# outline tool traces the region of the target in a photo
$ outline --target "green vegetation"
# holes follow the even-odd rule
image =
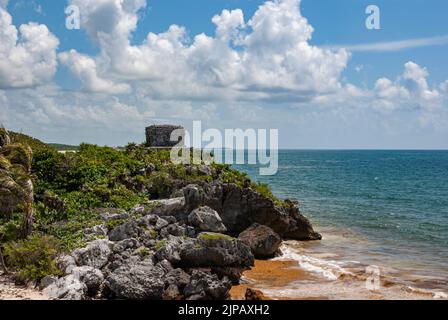
[[[26,239],[15,242],[8,243],[5,247],[5,254],[7,258],[8,265],[16,269],[17,272],[16,277],[18,281],[25,282],[29,280],[37,281],[48,275],[56,275],[60,274],[60,270],[56,267],[55,259],[58,252],[58,243],[54,237],[35,234]]]
[[[11,141],[11,143],[15,143],[19,144],[28,145],[33,151],[34,152],[47,150],[50,151],[54,151],[55,149],[51,146],[37,139],[31,137],[27,135],[20,133],[8,131]]]
[[[167,241],[166,239],[162,239],[164,240],[160,240],[156,242],[155,247],[155,248],[157,251],[163,248],[165,245]]]
[[[232,237],[227,235],[216,233],[201,233],[198,237],[198,239],[209,240],[218,240],[223,239],[228,241],[232,241],[236,239]]]
[[[61,151],[76,151],[80,149],[80,146],[61,144],[54,143],[50,143],[49,146],[50,146],[56,150]]]

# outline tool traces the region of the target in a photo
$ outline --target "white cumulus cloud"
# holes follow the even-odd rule
[[[4,8],[0,7],[0,88],[14,88],[29,87],[45,83],[52,79],[57,69],[57,63],[56,50],[59,44],[58,40],[48,29],[45,25],[33,23],[24,24],[19,27],[19,31],[12,23],[12,17]]]

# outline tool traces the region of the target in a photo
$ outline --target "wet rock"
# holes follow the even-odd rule
[[[218,232],[219,233],[226,232],[227,230],[220,217],[218,213],[214,210],[206,206],[200,207],[192,211],[188,217],[188,223],[193,226],[202,231]]]
[[[72,275],[68,275],[59,279],[55,282],[44,289],[43,293],[49,297],[54,299],[69,300],[83,300],[86,296],[87,290],[87,286],[79,280],[78,276]]]
[[[245,295],[245,300],[255,301],[268,300],[269,300],[261,291],[253,289],[247,288]]]
[[[106,265],[110,256],[112,253],[110,246],[110,242],[104,239],[96,240],[88,243],[87,247],[77,249],[72,252],[72,255],[75,261],[78,266],[89,266],[100,269]]]
[[[281,239],[279,235],[274,232],[271,228],[255,223],[239,235],[238,239],[245,243],[250,247],[252,252],[256,258],[262,259],[269,258],[273,257],[278,251],[281,244]]]

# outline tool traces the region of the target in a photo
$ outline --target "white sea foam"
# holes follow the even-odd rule
[[[286,245],[282,245],[281,250],[283,254],[279,257],[278,257],[273,260],[290,260],[297,261],[300,268],[313,273],[318,274],[330,281],[336,280],[343,274],[353,274],[341,267],[341,263],[333,260],[325,260],[301,254],[295,251]]]

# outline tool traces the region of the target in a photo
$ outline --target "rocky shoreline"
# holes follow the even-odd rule
[[[220,300],[229,299],[232,286],[239,284],[242,273],[253,266],[255,259],[265,259],[275,256],[278,252],[282,239],[312,240],[320,239],[320,234],[316,233],[307,219],[300,214],[297,202],[287,201],[285,206],[278,206],[270,199],[249,188],[241,188],[236,185],[216,182],[199,185],[188,185],[175,192],[172,198],[152,201],[135,207],[129,212],[120,212],[104,209],[101,215],[104,223],[85,230],[86,236],[93,239],[86,247],[75,249],[71,253],[59,257],[56,262],[63,273],[62,277],[46,276],[40,283],[44,295],[52,299],[80,300],[85,299],[133,299],[196,300],[209,299]]]

